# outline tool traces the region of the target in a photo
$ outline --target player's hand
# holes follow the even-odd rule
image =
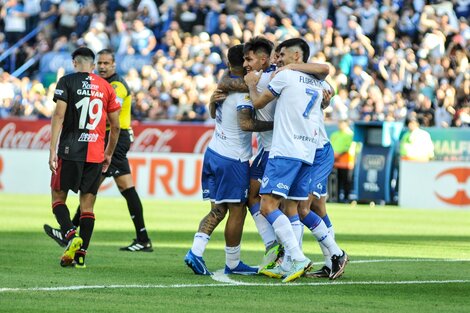
[[[321,105],[321,108],[324,109],[328,107],[330,103],[330,101],[333,95],[333,92],[331,90],[323,89],[323,97]]]
[[[245,75],[244,78],[245,83],[249,86],[256,86],[261,76],[262,70],[258,71],[252,71]]]
[[[50,151],[49,162],[49,167],[52,173],[55,175],[56,173],[57,168],[58,164],[58,158],[56,152],[53,150]]]
[[[212,94],[210,99],[210,103],[222,102],[223,101],[227,98],[228,94],[221,90],[222,89],[219,89],[215,90],[213,94]]]
[[[102,172],[105,173],[108,169],[110,165],[112,156],[110,155],[106,155],[105,153],[105,158],[103,162]]]

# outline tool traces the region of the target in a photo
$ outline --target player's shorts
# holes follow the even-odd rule
[[[131,136],[129,130],[121,129],[118,141],[114,152],[112,158],[111,163],[107,171],[103,175],[107,177],[117,177],[132,173],[131,172],[129,162],[127,156],[127,154],[130,148],[131,142]],[[107,131],[106,137],[107,139],[109,135],[109,131]]]
[[[54,190],[66,191],[71,190],[76,193],[80,190],[80,192],[85,193],[97,194],[100,183],[102,168],[102,163],[92,163],[81,161],[72,161],[59,158],[56,174],[52,174],[51,183],[51,188]]]
[[[243,203],[247,200],[249,184],[249,162],[247,161],[243,162],[222,156],[210,149],[207,149],[204,155],[204,158],[202,172],[202,182],[203,200],[210,200],[216,203]]]
[[[268,161],[269,155],[269,151],[265,151],[264,149],[261,149],[256,156],[252,163],[250,167],[250,179],[257,180],[261,183],[264,173]]]
[[[261,184],[260,194],[275,194],[283,197],[284,198],[295,200],[304,200],[308,199],[310,174],[311,165],[305,163],[299,160],[295,160],[282,158],[269,158]]]
[[[332,147],[329,142],[322,148],[316,150],[314,161],[312,165],[311,171],[310,182],[310,192],[318,198],[322,197],[327,195],[328,178],[333,168],[334,162],[334,152]]]

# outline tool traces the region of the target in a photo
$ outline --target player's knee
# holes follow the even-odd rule
[[[215,205],[211,210],[210,213],[216,220],[221,221],[224,219],[227,213],[227,208]]]
[[[298,212],[300,219],[304,219],[308,214],[310,212],[309,203],[308,201],[302,201],[299,203]]]

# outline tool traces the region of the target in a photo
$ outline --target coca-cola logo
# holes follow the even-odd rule
[[[130,151],[143,152],[171,152],[172,149],[168,142],[175,137],[176,131],[168,129],[162,130],[155,128],[147,128],[135,137],[133,144]]]
[[[37,131],[16,131],[16,123],[7,123],[0,131],[0,148],[19,149],[48,149],[51,137],[50,125],[48,124],[42,127]]]

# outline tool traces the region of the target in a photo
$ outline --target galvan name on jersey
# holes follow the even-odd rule
[[[78,89],[77,92],[78,95],[91,96],[101,98],[103,98],[104,95],[103,92],[96,91],[94,90],[82,89]]]
[[[78,140],[80,142],[96,142],[98,138],[98,134],[81,133],[81,134]]]

